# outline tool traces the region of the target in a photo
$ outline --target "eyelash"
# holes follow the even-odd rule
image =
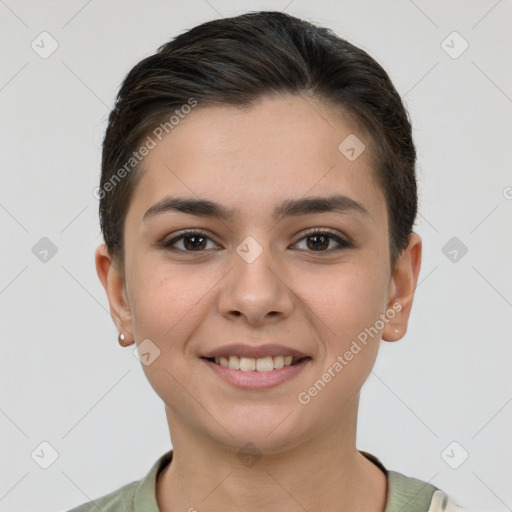
[[[338,243],[339,247],[333,249],[321,250],[319,251],[309,250],[306,252],[317,253],[330,253],[337,250],[349,249],[354,247],[354,244],[343,238],[338,234],[326,229],[316,228],[304,234],[294,245],[303,240],[318,235],[324,235]],[[177,242],[185,238],[197,236],[213,241],[206,233],[198,230],[185,230],[175,237],[162,243],[162,247],[168,250],[172,251],[188,253],[195,253],[206,252],[206,248],[198,251],[191,251],[184,249],[179,249],[174,246]]]

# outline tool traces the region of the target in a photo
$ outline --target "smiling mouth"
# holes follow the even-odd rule
[[[284,367],[297,365],[298,363],[312,358],[308,357],[294,357],[290,355],[285,355],[269,356],[261,358],[239,357],[235,355],[227,357],[204,358],[212,363],[235,370],[239,370],[243,372],[249,372],[253,371],[260,372],[267,372],[280,369]]]

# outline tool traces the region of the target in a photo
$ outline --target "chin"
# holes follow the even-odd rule
[[[297,417],[292,408],[275,407],[267,406],[262,407],[254,406],[247,406],[238,412],[233,411],[229,417],[224,417],[226,421],[222,424],[226,430],[215,428],[217,434],[221,438],[215,436],[217,441],[237,452],[260,454],[277,454],[289,450],[303,442],[305,434],[305,427],[297,424]]]

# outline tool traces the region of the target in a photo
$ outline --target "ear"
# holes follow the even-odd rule
[[[409,238],[409,244],[403,251],[398,260],[391,278],[388,293],[388,300],[387,311],[394,310],[394,315],[386,325],[382,334],[382,339],[390,342],[399,340],[404,336],[407,330],[408,322],[421,265],[422,243],[421,237],[417,233],[412,233]]]
[[[101,244],[95,251],[95,257],[96,269],[98,276],[104,287],[107,295],[110,307],[110,313],[118,332],[124,334],[125,338],[123,346],[131,345],[134,341],[131,310],[127,301],[125,287],[124,279],[114,263],[105,244]]]

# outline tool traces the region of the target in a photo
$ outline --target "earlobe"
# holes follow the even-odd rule
[[[389,312],[389,320],[384,329],[382,335],[382,339],[390,342],[397,341],[403,337],[407,330],[408,323],[421,265],[422,243],[421,237],[417,233],[412,233],[409,238],[409,243],[400,256],[395,267],[389,286],[387,311]]]
[[[128,303],[126,299],[124,279],[116,267],[106,245],[102,244],[95,250],[95,261],[97,274],[106,292],[109,303],[111,316],[119,333],[123,335],[123,341],[122,346],[127,346],[133,343],[133,335],[131,311]]]

